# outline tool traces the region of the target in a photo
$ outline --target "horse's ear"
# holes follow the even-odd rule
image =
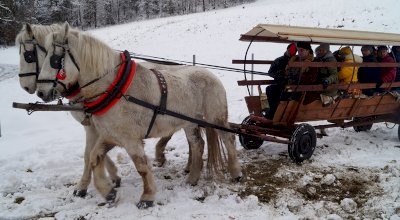
[[[69,32],[70,27],[68,22],[66,22],[68,21],[64,22],[63,26],[64,34],[64,39],[65,41]]]
[[[25,26],[26,30],[28,34],[33,34],[32,28],[30,24],[28,23],[26,23]]]

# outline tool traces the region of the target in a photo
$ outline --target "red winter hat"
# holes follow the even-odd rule
[[[290,57],[295,56],[296,52],[297,52],[297,48],[295,43],[292,43],[288,45],[287,50]]]

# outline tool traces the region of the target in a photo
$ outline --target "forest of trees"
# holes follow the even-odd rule
[[[153,18],[192,13],[220,8],[224,8],[255,0],[0,0],[0,45],[13,45],[15,37],[24,23],[41,24],[46,25],[54,23],[67,21],[73,26],[83,29],[87,29],[133,21]]]

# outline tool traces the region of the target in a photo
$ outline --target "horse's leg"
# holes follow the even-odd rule
[[[96,188],[109,204],[116,202],[117,196],[117,192],[113,187],[111,182],[107,177],[105,171],[105,159],[104,159],[107,152],[107,147],[100,138],[98,138],[94,147],[90,153],[90,163],[92,167],[93,171],[94,180],[94,184]]]
[[[143,181],[143,187],[144,189],[139,202],[136,206],[140,209],[144,209],[153,206],[155,197],[156,189],[153,175],[151,171],[151,167],[145,154],[143,142],[140,140],[138,140],[132,144],[132,140],[127,144],[125,148],[127,152],[130,156],[135,165],[135,166]]]
[[[172,135],[171,136],[163,137],[158,141],[156,145],[155,158],[155,166],[160,167],[162,167],[164,164],[166,160],[164,152],[167,144],[170,139],[171,139]]]
[[[190,169],[192,162],[192,150],[191,150],[192,148],[190,143],[188,143],[189,152],[188,161],[184,170],[186,174],[187,173],[191,172],[190,171]]]
[[[187,179],[187,182],[192,185],[196,185],[200,177],[201,171],[203,166],[203,162],[202,157],[204,150],[204,141],[201,136],[200,129],[197,125],[192,124],[188,127],[184,129],[190,147],[189,148],[189,162],[191,157],[190,171],[189,175]]]
[[[224,144],[227,151],[228,157],[228,169],[232,178],[236,181],[240,181],[242,177],[241,167],[237,156],[237,152],[235,144],[235,137],[233,133],[224,132],[224,131],[212,129],[216,131]],[[226,122],[227,123],[223,123],[225,127],[229,128],[229,124]]]
[[[91,181],[91,177],[92,171],[89,161],[90,153],[92,149],[95,144],[98,137],[98,133],[97,132],[93,126],[84,126],[86,135],[86,143],[84,155],[84,166],[83,173],[79,182],[73,193],[73,195],[81,197],[85,197],[87,193],[87,188]],[[111,160],[106,154],[105,156],[105,160],[106,158],[105,164],[109,174],[110,174],[110,177],[117,188],[120,186],[121,179],[117,174],[117,169],[113,162]]]
[[[96,141],[98,136],[97,132],[93,126],[85,126],[86,138],[86,143],[84,155],[84,166],[83,173],[80,180],[73,193],[73,195],[81,197],[84,197],[87,193],[87,188],[90,183],[91,179],[92,170],[89,161],[90,157],[90,153]]]
[[[113,162],[108,155],[105,155],[105,166],[107,170],[112,181],[112,182],[116,188],[120,187],[121,179],[118,175],[118,170],[114,163]]]
[[[158,141],[156,145],[155,160],[154,165],[158,167],[162,167],[165,164],[166,160],[164,151],[165,151],[166,146],[170,139],[171,139],[172,135],[171,136],[163,137]],[[190,144],[189,145],[189,154],[188,161],[185,168],[185,172],[188,173],[190,172],[191,160],[192,162],[192,156]]]

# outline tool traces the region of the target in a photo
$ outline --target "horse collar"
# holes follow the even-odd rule
[[[84,105],[86,108],[85,112],[91,114],[97,115],[98,116],[103,114],[113,107],[126,92],[128,89],[132,81],[135,74],[136,67],[136,63],[132,60],[128,51],[124,51],[124,52],[120,54],[122,61],[122,63],[118,71],[117,75],[115,79],[104,93],[98,97],[95,101],[89,102],[84,102]]]

